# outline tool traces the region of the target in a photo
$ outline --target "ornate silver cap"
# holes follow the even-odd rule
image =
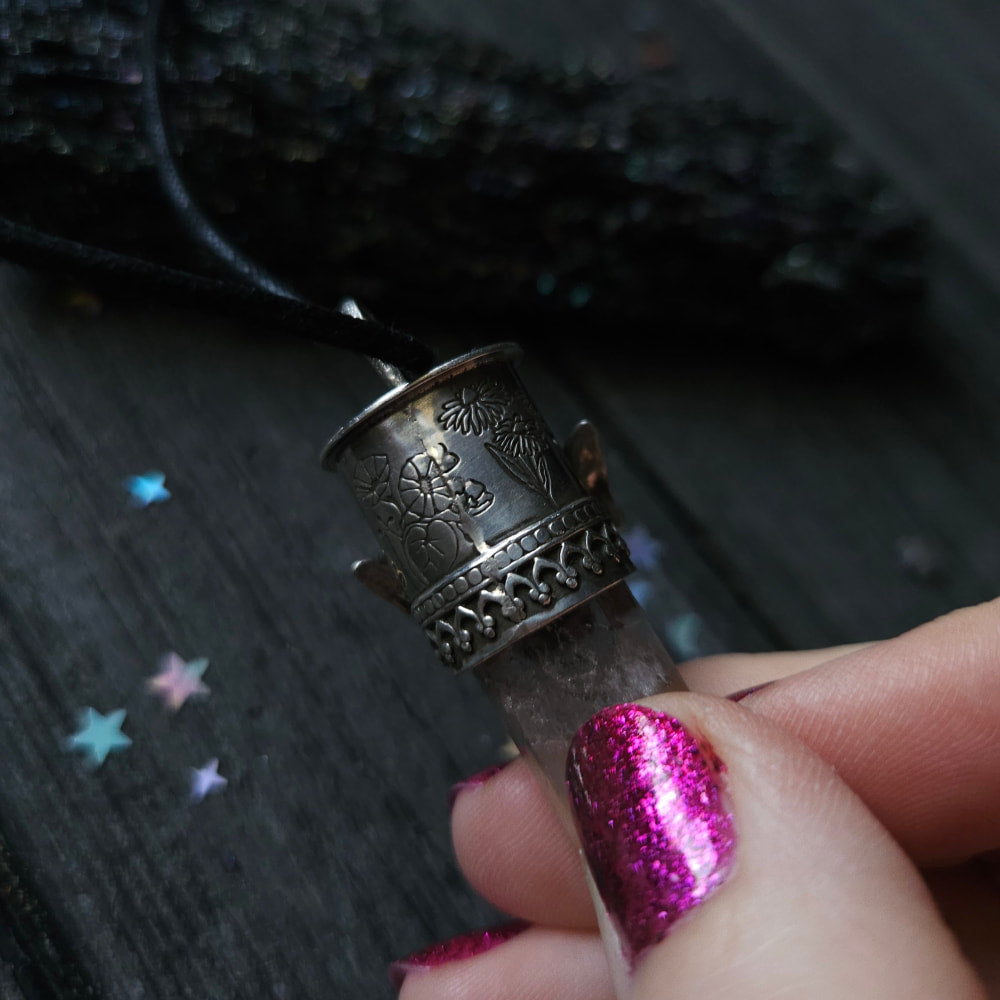
[[[355,574],[383,596],[411,612],[445,663],[457,670],[472,666],[626,576],[632,569],[627,549],[609,515],[603,462],[593,429],[584,423],[573,434],[569,453],[559,446],[513,368],[522,355],[517,345],[503,344],[468,353],[383,396],[334,435],[322,454],[323,466],[343,473],[381,545],[385,558],[355,565]]]

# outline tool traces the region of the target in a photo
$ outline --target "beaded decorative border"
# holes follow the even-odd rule
[[[502,644],[503,634],[534,615],[544,615],[560,598],[579,592],[582,584],[595,577],[604,585],[626,576],[632,569],[627,546],[599,503],[587,497],[519,531],[417,599],[411,609],[442,661],[458,669],[470,656],[478,660]]]

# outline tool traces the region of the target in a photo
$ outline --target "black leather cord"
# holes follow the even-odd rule
[[[95,280],[104,287],[148,294],[165,303],[209,309],[254,325],[306,338],[388,361],[412,376],[422,373],[434,363],[431,348],[416,339],[373,320],[359,320],[334,310],[278,295],[246,283],[214,279],[58,237],[0,218],[0,256],[25,266],[63,270],[78,277]]]
[[[142,91],[141,110],[144,133],[152,153],[154,163],[161,186],[189,233],[238,278],[274,295],[301,300],[301,295],[272,275],[261,265],[247,257],[228,241],[202,212],[183,181],[170,141],[163,113],[158,61],[162,15],[165,0],[149,0],[143,30],[142,59]]]

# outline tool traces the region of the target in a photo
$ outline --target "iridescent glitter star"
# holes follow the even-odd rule
[[[121,708],[104,715],[89,707],[81,711],[79,721],[80,729],[67,740],[67,749],[80,750],[86,755],[89,764],[96,768],[103,764],[110,751],[120,751],[131,745],[132,740],[120,730],[127,711]]]
[[[218,768],[219,762],[217,758],[213,758],[201,769],[192,769],[190,797],[193,802],[200,802],[208,795],[222,790],[227,785],[227,779],[218,774]]]
[[[638,524],[622,536],[629,549],[632,561],[637,568],[649,570],[655,568],[658,564],[662,547],[661,543],[651,535],[644,525]]]
[[[666,622],[665,631],[668,644],[678,659],[684,660],[696,657],[701,651],[704,622],[696,612],[687,612],[676,616]]]
[[[632,578],[629,582],[629,587],[634,597],[641,607],[648,610],[649,602],[653,594],[653,585],[648,581],[641,578]]]
[[[176,652],[169,652],[161,659],[160,672],[156,675],[147,679],[147,690],[160,696],[167,707],[174,711],[179,710],[190,696],[206,696],[210,694],[210,690],[201,679],[210,662],[205,658],[198,658],[186,663]]]
[[[165,487],[165,474],[156,470],[150,470],[143,474],[128,477],[124,483],[125,489],[129,492],[132,504],[139,507],[146,507],[154,503],[161,503],[170,498],[171,494]]]

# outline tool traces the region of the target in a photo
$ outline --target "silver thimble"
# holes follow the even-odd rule
[[[356,565],[355,572],[378,592],[410,612],[445,664],[457,670],[472,667],[625,577],[633,568],[602,493],[603,467],[592,432],[578,434],[575,456],[559,446],[514,369],[522,354],[515,344],[502,344],[465,354],[386,394],[336,433],[323,452],[323,466],[343,473],[380,543],[383,557]]]

